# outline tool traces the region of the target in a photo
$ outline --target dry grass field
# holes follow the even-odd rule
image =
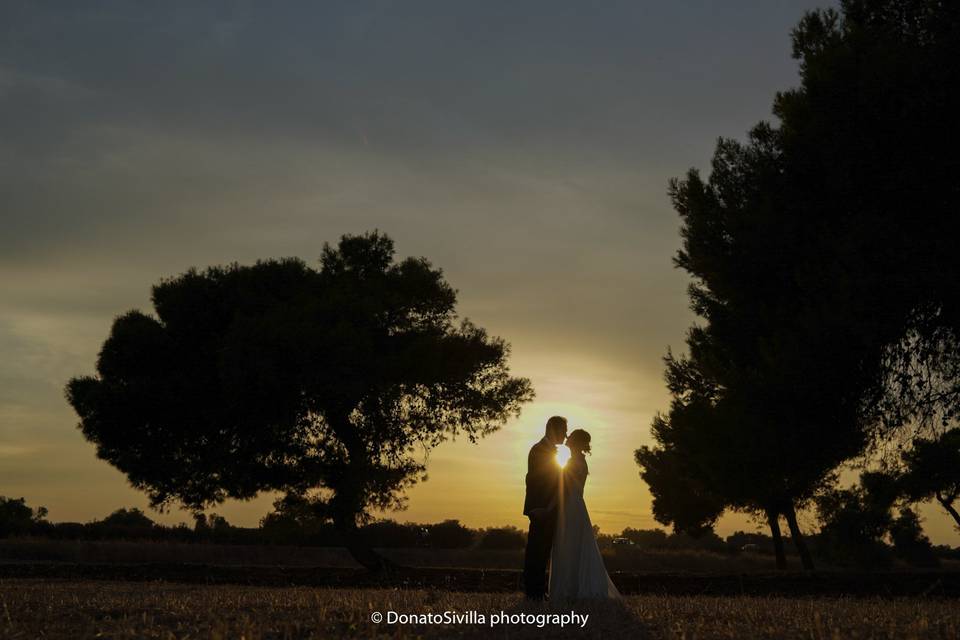
[[[960,638],[960,608],[955,600],[930,599],[725,597],[639,595],[626,597],[621,604],[591,605],[578,603],[568,607],[530,606],[518,594],[448,592],[437,590],[335,589],[307,587],[272,587],[83,581],[3,580],[0,584],[0,637],[7,639],[62,638],[238,639],[373,638],[522,638],[545,637],[717,639],[763,638],[828,639],[845,638],[869,639]],[[373,612],[390,613],[416,614],[474,611],[487,617],[483,624],[376,624],[370,620]],[[572,610],[579,615],[590,615],[584,628],[551,624],[490,624],[491,613],[556,615]]]
[[[0,638],[232,639],[379,638],[521,638],[550,637],[707,639],[960,638],[960,574],[951,562],[932,572],[897,570],[869,574],[826,570],[813,577],[799,572],[773,573],[767,556],[748,554],[733,556],[695,552],[645,552],[617,550],[605,556],[625,597],[621,603],[539,606],[524,602],[518,588],[522,552],[504,551],[400,549],[384,551],[407,568],[389,578],[373,578],[360,570],[341,549],[110,541],[55,541],[13,539],[0,542]],[[583,628],[570,624],[562,628],[546,617],[520,623],[490,620],[494,614],[555,616],[572,611],[589,617]],[[372,613],[390,613],[441,616],[439,624],[372,622]],[[441,623],[444,612],[483,614],[483,621]]]

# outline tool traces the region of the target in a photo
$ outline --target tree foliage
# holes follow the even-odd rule
[[[695,170],[670,184],[670,195],[682,221],[682,246],[674,261],[694,278],[689,291],[692,309],[706,322],[689,330],[686,358],[667,358],[667,382],[674,399],[668,413],[653,421],[658,450],[683,462],[675,467],[691,477],[674,489],[707,487],[729,507],[782,512],[795,530],[795,508],[833,480],[835,466],[887,438],[913,418],[935,414],[948,422],[958,416],[958,300],[955,291],[960,259],[948,239],[958,236],[957,158],[948,135],[958,104],[960,8],[937,1],[843,0],[840,9],[808,12],[793,32],[793,53],[800,63],[801,86],[777,94],[772,108],[779,124],[758,123],[743,144],[723,138],[718,142],[707,181]],[[642,449],[637,455],[648,476],[656,458]],[[655,497],[665,495],[665,487],[651,487]]]
[[[42,506],[35,509],[27,505],[24,497],[16,499],[0,496],[0,538],[16,535],[25,535],[31,533],[37,524],[46,523],[45,519],[48,513],[47,509]]]
[[[845,489],[831,488],[822,492],[815,499],[822,526],[818,539],[818,548],[821,554],[838,566],[851,565],[863,568],[873,568],[889,566],[895,557],[915,566],[935,566],[938,562],[932,544],[923,533],[920,520],[916,513],[903,503],[903,486],[901,477],[881,472],[866,472],[861,475],[859,485]]]
[[[403,508],[405,489],[425,477],[425,453],[450,437],[464,435],[472,441],[496,431],[534,395],[528,380],[508,375],[508,344],[466,320],[456,321],[456,292],[424,257],[395,261],[393,240],[377,232],[359,236],[344,236],[336,247],[324,245],[319,270],[298,259],[264,260],[252,266],[216,266],[163,280],[153,288],[154,317],[135,310],[117,317],[97,360],[97,375],[72,378],[67,387],[67,398],[80,416],[83,435],[97,446],[97,455],[122,471],[160,509],[177,500],[195,511],[228,498],[246,499],[273,489],[309,502],[311,508],[347,532],[370,518],[370,510]]]
[[[902,454],[905,469],[901,478],[903,490],[909,499],[917,501],[933,498],[948,512],[960,529],[960,515],[954,503],[960,498],[960,428],[953,428],[936,439],[916,438],[909,449],[905,450]]]
[[[960,100],[960,68],[954,63],[960,53],[960,6],[934,0],[844,0],[840,13],[830,10],[808,13],[794,33],[794,55],[801,59],[802,88],[777,95],[775,112],[781,119],[789,173],[813,188],[795,191],[797,207],[813,212],[840,231],[831,242],[838,247],[823,269],[843,297],[839,299],[865,319],[860,324],[865,340],[885,346],[876,385],[863,405],[875,411],[876,443],[888,442],[902,427],[942,420],[941,428],[956,419],[960,392],[960,351],[957,340],[960,323],[960,301],[955,293],[960,261],[948,238],[956,238],[960,225],[956,214],[960,193],[956,185],[958,161],[949,135]]]

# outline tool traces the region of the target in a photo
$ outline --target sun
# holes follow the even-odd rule
[[[557,463],[560,467],[564,467],[570,457],[570,449],[565,445],[561,445],[557,447],[557,455],[555,459]]]

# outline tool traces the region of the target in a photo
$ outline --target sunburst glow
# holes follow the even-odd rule
[[[557,452],[556,461],[560,467],[564,467],[570,457],[571,452],[568,447],[564,445],[557,446]]]

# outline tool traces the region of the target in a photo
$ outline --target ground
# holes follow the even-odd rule
[[[525,603],[519,593],[468,593],[430,589],[369,589],[178,584],[160,581],[144,582],[7,579],[0,581],[0,638],[59,638],[256,639],[357,638],[531,638],[535,637],[640,638],[794,638],[798,639],[843,638],[871,639],[960,638],[960,610],[956,600],[937,598],[714,596],[631,595],[618,604],[575,603],[567,606],[536,606]],[[391,611],[400,614],[437,614],[452,610],[463,616],[472,611],[485,616],[483,624],[393,624],[372,622],[375,611],[386,617]],[[572,624],[562,628],[545,617],[543,623],[490,624],[491,614],[557,615],[571,612],[589,616],[583,629]]]
[[[682,639],[862,639],[960,638],[960,566],[947,560],[933,571],[897,566],[884,571],[862,572],[821,567],[815,574],[803,573],[793,557],[790,571],[774,572],[772,557],[760,554],[717,554],[683,551],[657,552],[617,548],[604,558],[624,598],[620,603],[575,603],[550,607],[526,604],[519,591],[522,550],[506,551],[405,549],[383,551],[406,568],[378,577],[360,569],[342,549],[133,541],[62,541],[27,538],[0,540],[0,638],[222,640],[337,638],[523,638],[556,637]],[[391,623],[389,614],[437,615],[440,624]],[[578,623],[544,617],[572,613],[588,618],[582,629]],[[490,620],[498,614],[534,616],[526,622]],[[473,617],[473,621],[443,623],[444,612]],[[374,612],[385,617],[376,623]]]

